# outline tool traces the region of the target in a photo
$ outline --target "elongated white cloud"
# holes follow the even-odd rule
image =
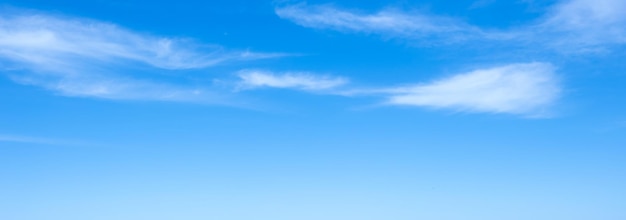
[[[28,136],[23,136],[3,134],[0,134],[0,142],[24,143],[27,144],[50,145],[54,145],[75,146],[87,146],[88,144],[80,142],[75,141],[61,140],[45,138],[36,137]]]
[[[239,84],[240,88],[247,89],[264,88],[264,87],[302,90],[316,93],[322,91],[326,94],[350,97],[366,97],[371,96],[378,97],[382,96],[386,98],[385,104],[390,105],[411,106],[467,112],[514,114],[532,117],[546,117],[551,115],[551,107],[559,98],[561,91],[561,86],[558,78],[555,73],[555,67],[549,63],[533,62],[531,63],[518,63],[476,70],[469,72],[455,75],[431,82],[417,84],[410,86],[386,87],[374,89],[361,89],[350,86],[345,78],[324,76],[308,73],[278,73],[248,70],[240,72],[239,76],[241,80]]]
[[[585,30],[590,31],[590,29],[600,29],[604,27],[617,26],[626,22],[626,14],[624,14],[624,10],[626,10],[626,1],[618,0],[572,0],[568,1],[564,1],[556,5],[550,12],[546,21],[546,23],[564,30],[575,30],[580,31]]]
[[[332,89],[346,84],[348,80],[344,78],[327,76],[314,75],[309,73],[293,72],[285,73],[274,73],[265,71],[248,70],[240,72],[239,76],[241,80],[240,85],[241,88],[248,89],[264,87],[282,88],[306,90],[312,91]]]
[[[590,48],[610,44],[622,44],[626,43],[626,7],[626,1],[620,0],[570,0],[558,3],[551,9],[542,22],[537,28],[543,32],[553,35],[553,44],[561,48]]]
[[[328,5],[314,5],[298,4],[276,8],[275,12],[280,17],[291,21],[304,27],[373,34],[397,38],[403,38],[419,43],[450,43],[488,41],[518,45],[523,45],[543,50],[545,46],[562,51],[581,52],[592,51],[613,44],[626,44],[626,1],[620,0],[563,0],[552,6],[545,15],[526,25],[497,30],[487,29],[465,23],[450,17],[430,15],[418,12],[393,9],[387,9],[372,13],[364,13],[343,9]]]
[[[304,4],[293,5],[275,8],[276,14],[281,18],[290,20],[298,24],[306,27],[324,29],[330,29],[342,31],[361,32],[397,37],[402,37],[428,39],[435,40],[444,36],[444,41],[456,41],[475,37],[485,35],[482,30],[454,19],[441,16],[435,16],[417,12],[405,12],[393,9],[389,9],[370,14],[354,12],[337,8],[327,5],[317,5],[311,6]]]
[[[228,51],[216,45],[204,45],[196,43],[189,39],[160,37],[137,33],[117,26],[113,24],[84,19],[56,17],[42,14],[28,15],[5,15],[0,17],[0,48],[5,59],[43,64],[55,65],[54,61],[70,56],[85,58],[101,61],[110,61],[123,60],[140,62],[160,68],[171,69],[178,69],[201,68],[218,64],[223,62],[230,61],[271,57],[280,54],[259,54],[246,51],[240,52]]]
[[[277,57],[281,55],[228,50],[216,45],[201,44],[189,39],[161,37],[140,33],[119,27],[113,24],[91,20],[24,12],[22,13],[5,13],[0,16],[0,69],[17,82],[31,85],[40,86],[63,95],[121,99],[180,100],[188,100],[200,94],[199,90],[171,84],[154,79],[160,72],[204,68],[227,62],[239,62],[247,60]]]
[[[547,113],[548,107],[559,97],[560,87],[552,65],[545,63],[526,63],[522,64],[513,64],[486,69],[482,69],[454,76],[429,83],[406,87],[394,88],[386,91],[391,94],[388,100],[388,104],[399,105],[418,106],[476,112],[507,113],[534,116],[540,116]]]
[[[166,101],[203,102],[218,103],[218,95],[213,92],[198,88],[192,88],[154,81],[120,77],[116,76],[103,76],[99,73],[85,76],[80,74],[72,75],[73,72],[67,72],[71,75],[57,77],[53,76],[32,75],[26,74],[21,75],[15,74],[10,76],[14,81],[26,85],[38,86],[53,91],[57,94],[65,96],[78,97],[91,97],[107,99],[126,100],[143,100]]]
[[[48,143],[52,142],[51,140],[38,138],[28,137],[18,136],[12,135],[0,134],[0,142],[10,142],[29,143]]]

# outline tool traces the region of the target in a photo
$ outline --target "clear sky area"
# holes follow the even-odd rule
[[[626,0],[457,0],[453,1],[259,0],[171,1],[115,0],[0,0],[0,220],[625,220],[626,213]]]

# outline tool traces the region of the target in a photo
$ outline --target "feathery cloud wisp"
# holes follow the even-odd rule
[[[22,15],[18,14],[0,16],[0,48],[1,46],[3,58],[18,61],[37,63],[55,65],[53,61],[72,56],[100,61],[117,61],[122,60],[139,62],[159,68],[168,69],[181,69],[202,68],[229,61],[266,58],[280,55],[278,54],[261,54],[244,51],[227,51],[218,45],[205,45],[193,42],[191,39],[159,37],[135,32],[117,26],[113,24],[77,18],[64,18],[41,14]]]
[[[34,137],[30,136],[23,136],[3,134],[0,134],[0,142],[19,143],[26,144],[47,145],[70,146],[94,146],[94,145],[79,141],[74,141],[54,139]]]
[[[149,74],[157,74],[163,71],[205,68],[223,63],[277,57],[283,54],[268,54],[245,51],[231,51],[215,45],[204,45],[189,39],[160,37],[140,33],[119,27],[113,24],[84,19],[56,16],[27,12],[0,15],[0,68],[17,82],[42,87],[69,96],[83,96],[118,99],[185,100],[200,93],[198,89],[190,89],[153,79]]]
[[[359,89],[349,85],[346,78],[315,75],[310,73],[292,73],[278,74],[270,72],[248,70],[240,72],[239,76],[241,80],[238,85],[244,89],[250,89],[266,87],[302,90],[310,92],[326,92],[326,94],[354,97],[380,96],[385,97],[387,105],[411,106],[441,109],[448,109],[467,112],[497,113],[521,115],[531,117],[545,117],[550,116],[552,106],[560,96],[561,86],[553,65],[548,63],[533,62],[531,63],[517,63],[475,70],[470,72],[455,75],[435,81],[407,86],[383,87],[376,89]]]
[[[625,44],[626,42],[626,9],[626,1],[620,0],[570,0],[558,3],[548,12],[541,23],[535,27],[535,31],[548,35],[551,39],[551,44],[556,47],[571,50],[572,48],[577,50],[588,49],[592,49],[607,45],[616,44]]]
[[[486,35],[483,31],[478,28],[468,25],[455,19],[441,16],[435,16],[417,12],[409,13],[398,10],[390,9],[384,10],[371,14],[360,13],[336,8],[329,5],[321,5],[311,6],[304,4],[298,4],[275,8],[275,13],[281,18],[290,20],[301,26],[320,29],[329,29],[348,32],[361,32],[396,37],[428,39],[434,41],[442,39],[446,42],[457,41]]]
[[[296,72],[282,73],[278,74],[265,71],[250,70],[240,71],[239,76],[241,80],[240,85],[241,88],[248,89],[266,87],[295,89],[312,91],[316,91],[332,89],[347,84],[348,80],[340,77],[322,76],[306,73]]]
[[[429,107],[436,108],[453,109],[463,111],[519,114],[531,116],[543,116],[550,105],[559,97],[560,87],[552,65],[545,63],[525,63],[523,64],[513,64],[492,68],[476,70],[471,72],[453,76],[429,83],[405,87],[394,88],[387,91],[390,95],[387,104]]]
[[[450,17],[431,15],[418,12],[409,12],[397,9],[386,9],[373,13],[362,13],[326,5],[313,5],[299,4],[277,7],[274,12],[280,17],[291,21],[304,27],[373,34],[389,37],[407,39],[419,44],[442,43],[470,43],[478,41],[487,41],[515,45],[523,45],[544,51],[546,47],[563,52],[586,52],[605,49],[607,45],[626,43],[626,13],[626,2],[621,0],[563,0],[552,6],[545,15],[525,25],[500,29],[487,29],[465,23],[457,19]]]

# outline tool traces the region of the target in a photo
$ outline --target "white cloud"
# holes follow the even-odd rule
[[[83,142],[63,140],[44,138],[35,137],[29,136],[9,135],[7,134],[0,134],[0,142],[24,143],[28,144],[51,145],[75,146],[91,146],[93,145],[89,144]]]
[[[387,104],[417,106],[458,110],[463,111],[519,114],[530,116],[542,116],[546,114],[549,106],[559,97],[560,87],[552,65],[545,63],[525,63],[523,64],[512,64],[493,68],[476,70],[471,72],[453,76],[429,83],[412,86],[395,88],[385,91],[390,94]]]
[[[549,63],[533,62],[511,64],[477,70],[452,76],[428,83],[423,83],[410,86],[385,87],[374,89],[361,89],[350,86],[345,78],[325,76],[308,73],[275,73],[263,71],[249,70],[240,72],[239,76],[241,80],[239,84],[240,88],[245,89],[261,88],[265,87],[302,90],[349,97],[385,97],[387,105],[412,106],[439,109],[448,109],[456,111],[513,114],[531,117],[546,117],[551,115],[550,109],[560,96],[561,86],[558,78],[555,73],[555,67]]]
[[[123,99],[186,100],[190,96],[199,95],[198,90],[185,88],[154,80],[154,75],[164,71],[183,70],[204,68],[228,62],[233,62],[282,56],[282,54],[266,54],[247,51],[230,51],[216,45],[208,45],[197,43],[190,39],[160,37],[141,33],[119,27],[113,24],[91,20],[48,15],[28,12],[21,13],[5,13],[0,16],[0,69],[18,82],[43,87],[63,95]]]
[[[75,97],[93,97],[106,99],[127,100],[183,101],[194,102],[217,102],[215,95],[205,89],[188,88],[181,86],[144,80],[111,76],[102,76],[96,75],[84,76],[80,75],[76,76],[70,75],[50,79],[44,76],[27,74],[25,75],[12,75],[11,78],[16,82],[27,85],[38,86],[55,92],[60,95]]]
[[[293,5],[275,8],[275,13],[281,18],[290,20],[302,26],[321,29],[331,29],[341,31],[361,32],[384,35],[394,37],[401,37],[427,39],[435,41],[440,40],[447,42],[456,41],[488,35],[478,28],[466,24],[455,19],[441,16],[436,16],[418,12],[405,12],[394,9],[387,9],[371,14],[355,12],[341,9],[328,5],[321,5],[311,6],[304,4]],[[439,39],[442,37],[446,39]]]
[[[276,8],[275,12],[280,17],[291,21],[304,27],[373,34],[389,37],[410,39],[413,43],[423,44],[438,43],[475,43],[479,41],[484,41],[530,47],[534,49],[545,50],[546,46],[554,50],[565,52],[581,52],[596,51],[612,44],[626,44],[626,1],[620,0],[563,0],[552,6],[545,15],[525,25],[500,29],[487,29],[465,23],[457,19],[449,17],[432,15],[413,11],[404,11],[397,9],[386,9],[372,13],[366,13],[343,9],[328,5],[314,5],[298,4]]]
[[[227,51],[217,45],[204,45],[196,43],[189,39],[159,37],[135,32],[107,23],[84,19],[55,17],[47,15],[37,14],[33,15],[12,15],[0,17],[0,47],[5,58],[19,61],[40,63],[53,60],[60,56],[64,57],[73,56],[103,61],[113,61],[118,59],[138,62],[166,69],[186,69],[207,67],[228,61],[262,58],[276,56],[280,54],[257,54],[246,51],[238,52]]]
[[[240,72],[239,76],[241,80],[240,85],[241,88],[248,89],[264,87],[284,88],[315,91],[332,89],[346,84],[348,80],[344,78],[327,76],[315,75],[309,73],[295,72],[281,73],[277,74],[272,72],[252,70],[246,70]]]
[[[620,0],[571,0],[560,2],[553,7],[539,25],[534,29],[552,35],[552,44],[558,48],[571,49],[580,49],[591,48],[611,44],[622,44],[626,43],[626,7],[626,1]]]
[[[571,0],[567,1],[564,1],[554,6],[550,13],[546,22],[555,27],[562,29],[578,30],[616,25],[626,23],[626,14],[624,14],[624,10],[626,10],[626,1],[618,0]]]

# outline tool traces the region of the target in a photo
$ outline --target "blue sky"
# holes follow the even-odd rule
[[[626,2],[619,0],[502,1],[498,0],[430,1],[207,1],[72,1],[6,0],[0,2],[0,177],[0,219],[24,220],[199,219],[238,220],[261,219],[482,220],[549,220],[626,219],[626,103],[626,65],[623,61],[626,54]]]

